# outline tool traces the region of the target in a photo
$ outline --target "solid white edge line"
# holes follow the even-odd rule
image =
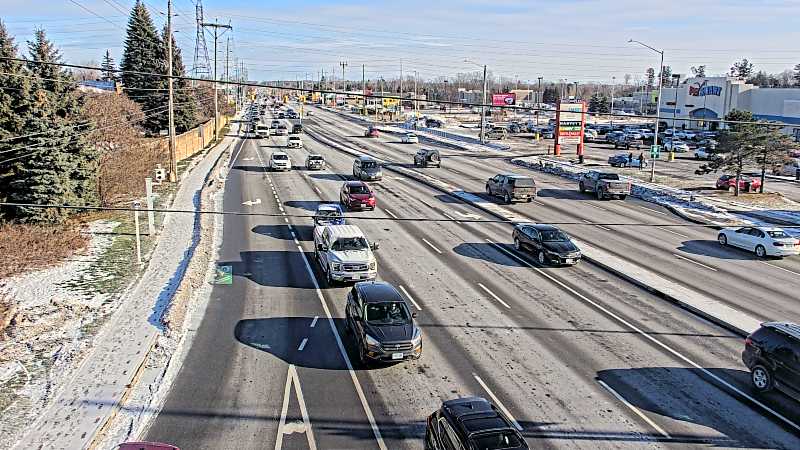
[[[311,323],[310,326],[310,328],[314,328],[316,325],[319,318],[319,316],[314,316],[314,318]]]
[[[505,302],[501,299],[484,285],[481,283],[477,283],[480,287],[504,306],[509,309],[511,309],[511,307]]]
[[[421,311],[422,309],[416,302],[414,299],[402,285],[398,285],[398,286],[405,295],[412,303],[417,309]]]
[[[421,238],[421,240],[427,244],[429,246],[435,251],[440,254],[442,254],[442,251],[441,251],[435,246],[424,238]]]
[[[659,227],[655,227],[661,230],[675,235],[680,236],[684,238],[689,239],[690,237],[686,235],[673,231],[665,227]]]
[[[320,189],[316,186],[314,186],[314,188],[319,195],[322,195],[322,193]]]
[[[790,273],[794,275],[800,276],[800,273],[787,269],[765,261],[762,261],[762,263],[777,269]]]
[[[384,208],[384,211],[391,216],[396,219],[398,218],[391,210],[387,209]]]
[[[658,214],[664,215],[668,215],[670,214],[660,211],[650,208],[642,206],[639,206],[640,208],[645,209]]]
[[[512,422],[514,426],[517,430],[522,431],[523,429],[514,417],[500,401],[484,382],[477,374],[473,373],[473,376],[501,410]]]
[[[304,252],[301,246],[296,246],[301,253],[308,274],[314,286],[318,297],[328,320],[329,325],[336,341],[340,353],[345,362],[355,389],[367,417],[380,450],[388,450],[377,424],[354,370],[337,330],[331,314],[307,257]]]
[[[681,255],[673,253],[673,256],[686,261],[716,272],[718,270],[715,268],[711,267],[699,262]]]
[[[682,361],[698,370],[718,383],[742,398],[746,399],[769,413],[787,425],[800,432],[800,426],[762,402],[727,382],[695,362],[637,327],[606,308],[581,294],[550,275],[544,271],[534,266],[526,260],[507,250],[491,240],[487,239],[485,240],[493,245],[498,249],[526,265],[551,281],[620,323],[636,332],[657,346],[663,349]]]
[[[648,417],[638,408],[629,402],[620,394],[603,381],[599,379],[595,380],[609,392],[638,416],[652,427],[663,436],[668,439],[671,439],[671,436],[663,429]]]
[[[308,341],[308,338],[304,338],[301,342],[298,348],[298,351],[303,351]]]

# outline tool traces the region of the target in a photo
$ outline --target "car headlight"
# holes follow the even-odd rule
[[[380,342],[379,342],[371,336],[367,334],[365,336],[366,343],[368,347],[377,348],[375,349],[380,349]]]
[[[372,261],[369,265],[369,270],[372,271],[376,270],[377,265],[376,261]]]
[[[415,331],[411,341],[413,347],[418,347],[421,343],[422,335],[421,337],[421,332],[419,328],[418,327]]]
[[[332,262],[331,265],[331,270],[335,272],[340,271],[341,269],[341,263]]]

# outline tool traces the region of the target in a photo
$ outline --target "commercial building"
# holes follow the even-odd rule
[[[789,124],[783,131],[800,139],[800,88],[760,88],[737,78],[729,77],[696,77],[688,79],[674,87],[663,87],[662,97],[659,101],[659,109],[661,116],[661,125],[675,128],[694,129],[716,129],[721,126],[716,122],[710,122],[706,119],[721,119],[734,109],[752,112],[755,119],[777,121]]]

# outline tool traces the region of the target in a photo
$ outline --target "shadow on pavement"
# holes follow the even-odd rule
[[[247,165],[238,165],[233,167],[234,170],[239,170],[249,172],[262,172],[260,173],[267,172],[265,168],[261,166]]]
[[[279,225],[258,225],[252,228],[252,232],[262,235],[284,240],[292,241],[293,239],[287,225],[286,224],[282,225],[278,224]],[[298,240],[312,240],[313,238],[312,231],[313,233],[313,225],[296,225],[292,224],[293,228],[295,228]]]
[[[316,289],[308,275],[303,255],[297,251],[252,251],[240,252],[240,261],[217,261],[218,266],[232,265],[233,276],[246,278],[262,286],[285,287],[304,289]],[[286,228],[285,235],[281,235],[280,239],[291,240],[291,235]],[[313,253],[306,253],[305,257],[311,262],[314,258]],[[316,265],[312,263],[312,267]]]
[[[322,204],[338,203],[338,201],[309,200],[292,200],[284,202],[284,206],[303,209],[311,212],[315,212],[318,206]]]
[[[573,200],[587,200],[595,198],[593,193],[585,193],[583,194],[578,191],[576,186],[574,190],[545,188],[537,190],[537,197]]]
[[[731,260],[754,260],[758,259],[754,254],[741,249],[729,246],[723,247],[715,240],[689,240],[683,242],[681,246],[676,249],[685,253],[703,256],[709,256],[722,259]]]
[[[459,255],[485,261],[490,263],[503,265],[513,267],[527,267],[520,262],[507,255],[493,245],[488,243],[475,242],[473,243],[462,243],[453,247],[453,251]]]
[[[350,180],[348,179],[352,178],[348,175],[337,174],[331,173],[312,173],[308,176],[315,179],[325,180],[342,181]]]

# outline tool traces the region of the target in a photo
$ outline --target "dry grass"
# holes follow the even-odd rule
[[[3,257],[0,263],[0,279],[30,270],[52,266],[61,262],[77,252],[86,248],[89,238],[80,232],[80,225],[76,223],[69,223],[61,225],[46,226],[15,224],[0,224],[0,253]]]
[[[4,331],[9,324],[14,314],[14,309],[12,305],[11,300],[6,294],[0,293],[0,341],[1,343],[4,339],[5,334]]]

